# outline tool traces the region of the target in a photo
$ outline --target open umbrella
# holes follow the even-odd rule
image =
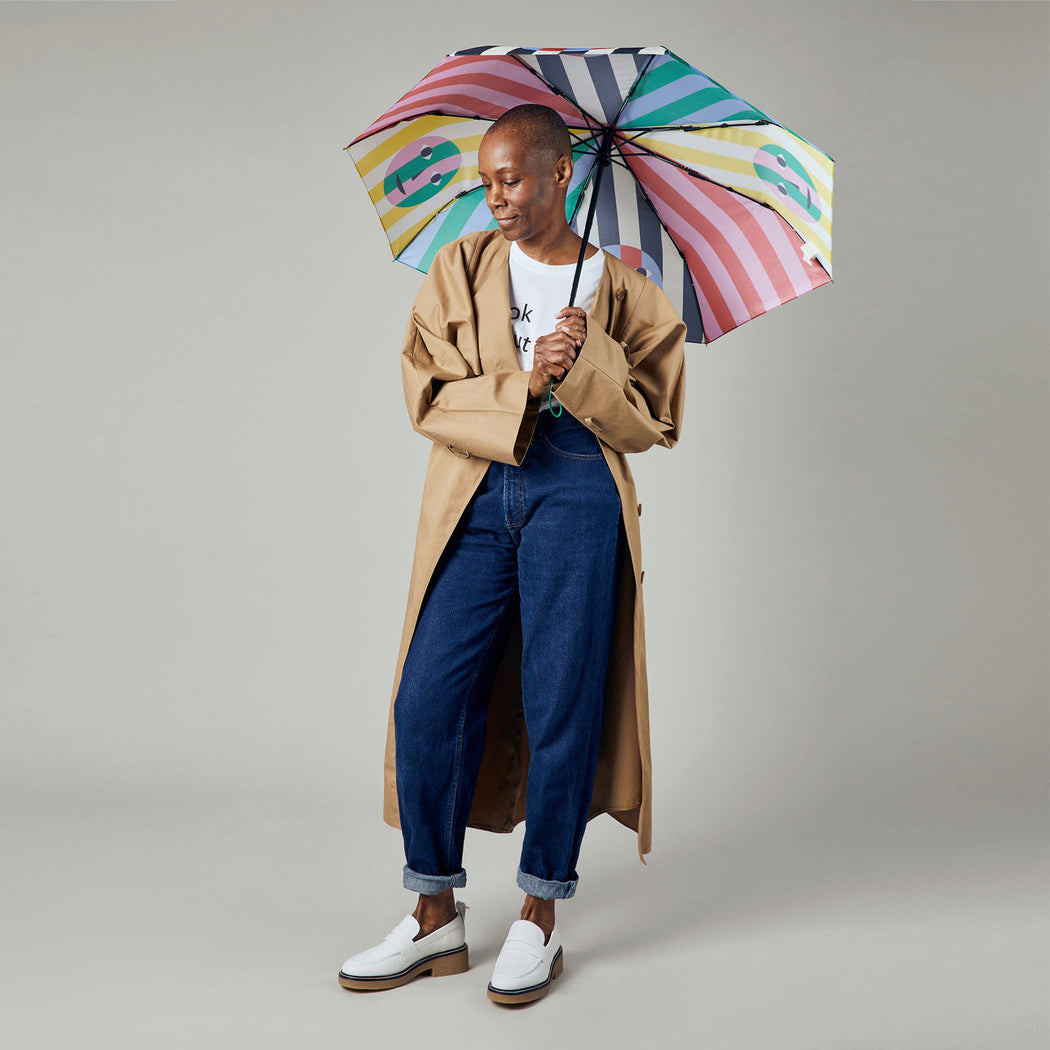
[[[477,171],[477,153],[484,131],[509,108],[524,103],[548,105],[563,117],[574,140],[574,177],[566,200],[567,220],[583,238],[622,259],[661,286],[686,321],[689,341],[708,343],[736,327],[831,280],[832,158],[661,46],[605,49],[482,47],[452,53],[346,147],[376,207],[395,258],[425,273],[440,246],[466,233],[495,227]]]

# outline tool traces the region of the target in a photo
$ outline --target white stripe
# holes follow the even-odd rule
[[[616,165],[611,165],[610,170],[613,174],[613,185],[617,218],[620,230],[619,243],[640,247],[640,233],[634,175]]]
[[[662,274],[664,291],[676,306],[680,314],[684,314],[683,285],[685,274],[684,262],[677,247],[668,235],[666,229],[661,225],[661,231],[663,250],[663,267]]]
[[[586,65],[585,61],[571,62],[563,59],[562,64],[565,75],[571,87],[570,95],[577,101],[577,105],[594,118],[603,123],[607,123],[604,107]]]
[[[665,55],[669,53],[666,47],[658,45],[651,45],[637,48],[600,48],[590,49],[580,52],[567,52],[563,49],[551,48],[526,49],[518,56],[523,58],[528,54],[541,55],[555,55],[559,54],[584,56],[588,55],[628,53],[635,53],[649,55]],[[493,46],[482,51],[479,55],[504,55],[519,49],[514,45],[506,46]],[[480,53],[472,52],[468,55],[462,51],[448,53],[446,57],[474,57]]]

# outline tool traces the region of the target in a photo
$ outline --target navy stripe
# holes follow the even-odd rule
[[[536,57],[536,62],[542,76],[560,92],[570,99],[579,108],[576,98],[569,81],[565,74],[563,63],[558,56],[546,56],[540,55]]]
[[[640,249],[652,258],[661,275],[661,286],[664,282],[663,247],[662,226],[650,203],[642,193],[636,181],[635,184],[636,205],[639,217],[640,237]]]
[[[611,58],[605,55],[585,57],[586,69],[595,87],[595,91],[603,109],[603,121],[607,124],[611,123],[616,117],[623,99],[613,70]]]
[[[598,225],[598,232],[602,245],[616,246],[620,242],[619,227],[616,205],[615,178],[616,168],[611,166],[603,178],[597,201],[596,221]]]
[[[688,266],[683,263],[683,289],[681,311],[681,317],[687,326],[686,341],[694,343],[703,343],[703,325],[697,298],[692,283]]]

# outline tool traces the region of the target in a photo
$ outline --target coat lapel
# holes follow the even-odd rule
[[[500,235],[492,243],[492,250],[481,259],[474,291],[475,314],[479,327],[479,353],[484,373],[520,371],[521,367],[513,341],[510,313],[509,288],[509,243]]]

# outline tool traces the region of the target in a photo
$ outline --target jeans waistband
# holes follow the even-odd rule
[[[561,428],[582,427],[586,429],[583,424],[566,409],[562,407],[562,414],[555,416],[548,410],[539,411],[536,427],[537,430],[541,429],[554,430]]]

